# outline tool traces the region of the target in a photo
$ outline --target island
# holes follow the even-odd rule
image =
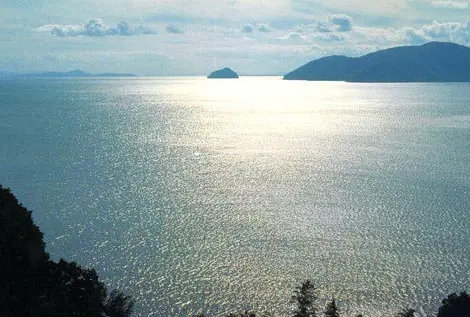
[[[221,69],[213,72],[207,76],[207,78],[212,79],[235,79],[239,78],[238,74],[231,69],[226,67],[226,68]]]
[[[420,46],[405,46],[386,49],[355,58],[343,56],[329,56],[312,61],[294,70],[283,77],[284,80],[338,81],[357,82],[470,82],[470,47],[446,42],[431,42]]]

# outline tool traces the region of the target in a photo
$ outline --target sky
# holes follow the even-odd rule
[[[252,0],[25,0],[1,0],[0,5],[0,71],[18,72],[83,70],[89,72],[130,72],[140,75],[161,76],[184,75],[205,75],[219,68],[230,67],[240,74],[281,75],[311,60],[329,55],[358,56],[384,48],[405,45],[418,45],[431,41],[448,41],[470,46],[470,0]]]

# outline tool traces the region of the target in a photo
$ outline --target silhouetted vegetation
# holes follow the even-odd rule
[[[117,290],[113,290],[108,297],[105,302],[104,308],[104,312],[107,316],[120,317],[127,317],[131,316],[134,304],[134,302],[129,295],[127,296]]]
[[[413,317],[415,312],[415,310],[411,308],[406,308],[408,309],[403,309],[398,313],[397,313],[396,317]]]
[[[466,292],[462,292],[458,295],[455,293],[450,294],[447,298],[442,300],[442,304],[439,309],[437,317],[470,317],[470,295]]]
[[[324,313],[325,317],[339,317],[339,311],[334,298],[333,297],[332,301],[327,304],[326,308]]]
[[[33,222],[31,212],[22,206],[11,192],[0,185],[0,317],[130,317],[133,311],[134,301],[128,296],[118,291],[114,290],[108,294],[106,287],[99,279],[95,269],[85,269],[73,262],[68,262],[61,259],[57,263],[50,260],[49,256],[45,251],[45,244],[43,240],[43,234]],[[307,280],[294,289],[291,302],[294,306],[292,317],[317,317],[318,309],[316,305],[318,298],[317,291],[311,280]],[[470,297],[465,291],[459,294],[453,293],[443,300],[436,317],[470,317]],[[340,317],[339,309],[334,298],[327,304],[323,313],[324,317]],[[225,317],[256,317],[255,312],[243,310]],[[414,317],[415,309],[406,308],[397,313],[395,317]],[[199,317],[205,317],[201,311],[193,316]],[[355,317],[362,317],[361,313]]]
[[[56,263],[50,260],[46,252],[42,233],[32,220],[31,212],[22,206],[11,192],[0,185],[0,316],[5,317],[49,316],[54,317],[72,316],[77,317],[126,317],[131,315],[133,304],[131,298],[117,291],[112,292],[107,297],[107,289],[99,279],[94,269],[85,269],[73,262],[68,262],[62,259]]]
[[[318,297],[316,293],[315,287],[310,280],[306,280],[301,286],[297,286],[292,297],[291,301],[296,307],[294,311],[294,317],[316,317],[316,309],[315,302]]]
[[[254,312],[245,310],[243,310],[237,313],[232,313],[226,316],[227,317],[256,317],[256,314]]]

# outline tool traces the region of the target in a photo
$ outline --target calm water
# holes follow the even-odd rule
[[[433,312],[445,294],[470,288],[470,84],[369,84],[286,82],[276,78],[243,78],[239,80],[207,80],[203,78],[140,78],[132,79],[64,79],[0,81],[0,183],[11,188],[23,204],[34,211],[33,216],[44,233],[48,250],[54,259],[61,257],[94,267],[108,284],[135,296],[141,316],[182,316],[202,308],[212,315],[243,308],[288,313],[291,290],[308,277],[317,283],[322,300],[335,296],[346,316],[361,312],[369,316],[381,316],[411,305],[423,314]]]

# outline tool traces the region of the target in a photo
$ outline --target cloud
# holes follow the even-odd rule
[[[360,1],[356,0],[330,0],[326,1],[320,0],[291,0],[291,6],[294,11],[304,14],[316,15],[326,11],[329,12],[346,12],[357,15],[378,16],[378,15],[389,16],[397,16],[404,11],[410,9],[410,0],[396,0],[392,1],[386,0],[364,0]]]
[[[341,32],[345,32],[353,30],[352,29],[352,19],[350,16],[342,14],[331,14],[333,15],[329,15],[329,19],[330,23],[337,27],[337,30]]]
[[[112,27],[108,26],[100,19],[92,19],[81,25],[68,25],[50,24],[42,26],[36,29],[41,32],[46,32],[52,35],[60,37],[70,37],[83,36],[100,37],[116,35],[123,36],[129,36],[143,34],[155,34],[155,32],[149,28],[144,26],[131,26],[128,22],[124,21],[121,22],[117,25]]]
[[[166,30],[168,33],[177,34],[181,34],[185,32],[177,26],[173,24],[171,24],[166,26]]]
[[[325,33],[329,32],[332,32],[332,25],[326,21],[319,21],[318,23],[317,21],[316,30],[319,32]]]
[[[456,1],[443,0],[439,0],[441,1],[434,1],[432,2],[432,6],[440,8],[460,9],[463,10],[468,8],[469,6],[470,5],[466,2]]]
[[[294,31],[287,34],[278,38],[280,40],[285,41],[287,40],[291,42],[302,43],[307,42],[311,42],[311,37],[308,35],[302,33],[302,30],[296,30],[298,31]]]
[[[257,29],[258,27],[258,31],[265,33],[271,32],[272,30],[272,29],[269,25],[265,24],[258,24]]]
[[[344,40],[344,36],[340,34],[336,33],[319,33],[312,35],[313,40],[314,39],[317,39],[326,42],[331,42],[342,41]]]
[[[465,23],[453,22],[440,23],[434,20],[432,24],[425,25],[421,28],[422,32],[430,39],[446,40],[466,44],[470,44],[470,20],[467,20]]]
[[[350,16],[343,14],[332,14],[327,16],[326,20],[318,21],[315,27],[316,31],[324,33],[332,32],[336,31],[341,32],[348,32],[352,30],[353,26],[352,19]]]
[[[403,37],[405,41],[411,44],[422,44],[429,41],[429,38],[421,31],[423,30],[417,30],[408,27],[403,29]]]
[[[254,29],[254,26],[252,24],[246,23],[247,24],[242,24],[241,32],[246,33],[252,33]]]

